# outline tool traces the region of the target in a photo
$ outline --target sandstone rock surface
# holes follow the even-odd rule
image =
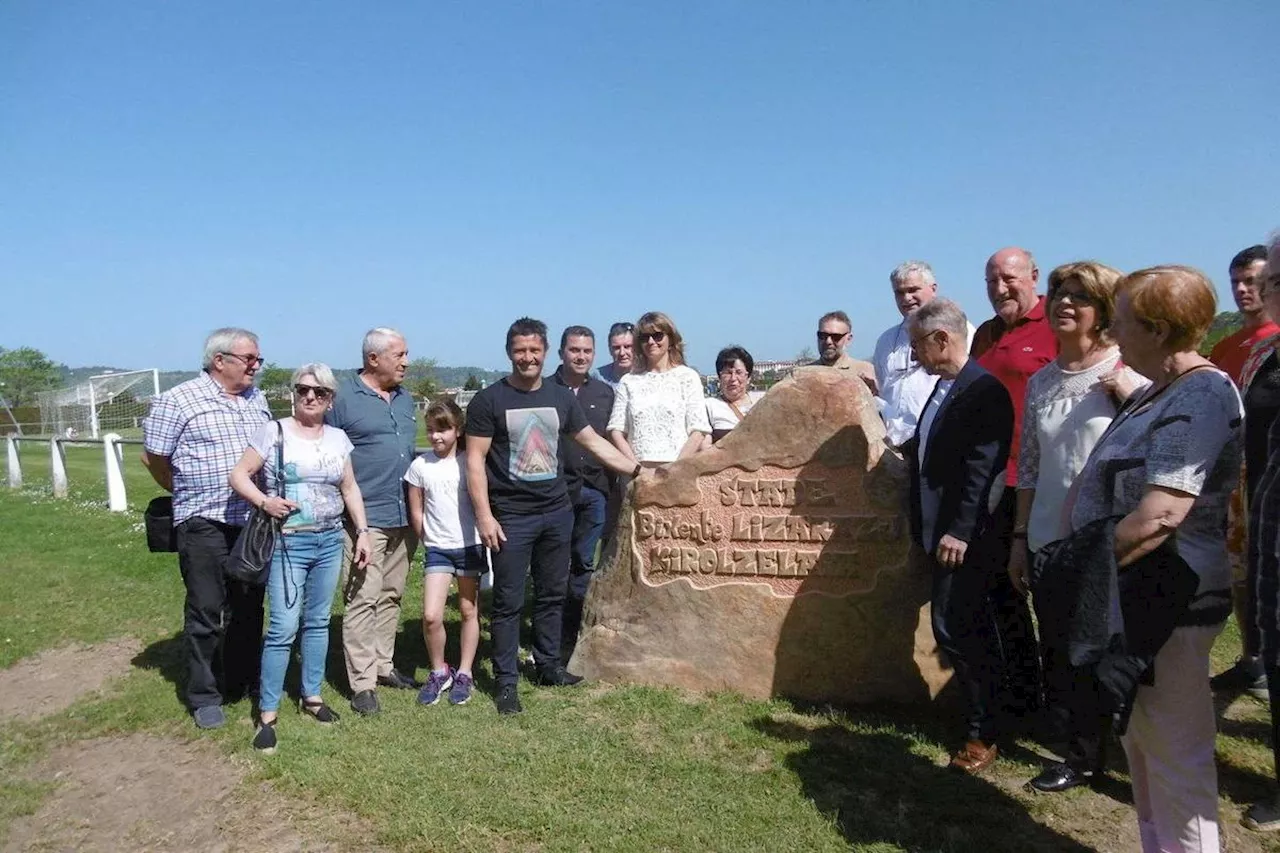
[[[937,695],[951,675],[939,659],[929,623],[930,576],[909,536],[906,464],[886,444],[873,399],[862,382],[844,371],[805,367],[774,387],[715,448],[670,465],[632,487],[620,515],[613,553],[606,555],[586,602],[583,627],[570,668],[590,678],[674,686],[701,691],[731,690],[753,697],[781,696],[842,703],[927,700]]]

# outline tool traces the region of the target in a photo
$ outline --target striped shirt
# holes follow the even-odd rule
[[[172,471],[174,524],[197,517],[243,526],[252,508],[229,487],[228,478],[254,433],[271,418],[265,396],[254,386],[239,395],[230,395],[204,371],[200,376],[176,386],[156,397],[143,424],[145,450],[149,455],[168,457]]]

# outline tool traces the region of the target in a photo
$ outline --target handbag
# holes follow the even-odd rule
[[[177,551],[176,531],[173,520],[173,501],[171,496],[166,495],[152,499],[144,512],[144,524],[148,549],[154,553],[171,553]]]
[[[282,536],[282,521],[270,515],[260,508],[255,508],[230,551],[225,563],[224,570],[228,577],[253,586],[265,586],[273,556],[278,543]],[[282,425],[276,420],[279,439],[277,444],[276,465],[277,491],[282,497],[285,491],[283,454],[284,439]]]

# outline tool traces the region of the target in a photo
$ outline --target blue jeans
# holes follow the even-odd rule
[[[584,601],[594,573],[597,547],[604,531],[608,495],[584,483],[574,507],[574,523],[572,535],[571,567],[563,613],[560,654],[561,663],[567,664],[573,653],[581,624]]]
[[[267,584],[269,623],[262,650],[261,666],[260,711],[273,712],[278,710],[293,643],[301,627],[301,684],[303,697],[319,695],[324,673],[328,647],[330,614],[341,566],[344,540],[341,527],[328,530],[287,534],[281,537],[273,558]]]
[[[554,666],[558,662],[562,616],[569,571],[574,516],[572,508],[566,505],[562,509],[536,514],[498,514],[498,520],[506,537],[499,550],[492,553],[493,589],[491,628],[494,680],[499,688],[515,684],[518,679],[518,657],[520,616],[524,601],[526,570],[532,573],[535,594],[532,619],[534,656],[541,666]]]

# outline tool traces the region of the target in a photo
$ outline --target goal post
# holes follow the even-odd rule
[[[74,438],[84,435],[97,439],[105,432],[115,432],[124,437],[138,437],[141,433],[141,422],[149,409],[151,398],[159,394],[159,370],[154,369],[114,372],[91,376],[87,381],[73,387],[41,393],[39,399],[42,432],[66,438]]]

